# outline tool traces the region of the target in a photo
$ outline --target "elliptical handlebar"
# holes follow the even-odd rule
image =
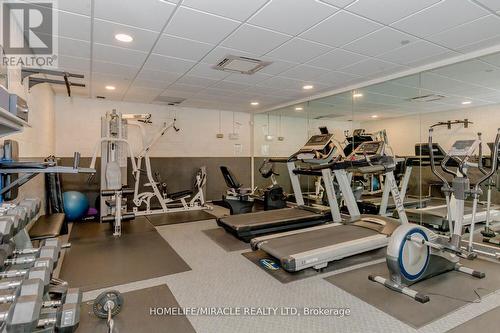
[[[498,129],[497,130],[497,134],[495,140],[494,146],[494,150],[492,152],[492,163],[490,171],[483,175],[477,182],[476,186],[478,187],[484,182],[490,178],[494,175],[497,169],[498,165],[498,151],[500,148],[500,128]],[[480,161],[482,158],[481,149],[480,151],[480,157],[479,155]]]
[[[437,171],[435,165],[435,160],[433,148],[433,132],[434,130],[432,126],[429,130],[428,145],[429,145],[430,165],[432,173],[441,180],[447,189],[451,188],[446,178]],[[448,172],[446,168],[446,164],[450,157],[449,155],[446,155],[444,159],[442,160],[441,165],[442,169],[446,172]]]

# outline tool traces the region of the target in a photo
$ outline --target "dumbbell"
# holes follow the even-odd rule
[[[10,306],[8,311],[0,312],[0,321],[4,321],[7,332],[32,332],[37,328],[41,309],[42,307],[42,299],[43,295],[27,295],[18,297]]]
[[[15,226],[14,225],[14,218],[6,217],[8,218],[0,217],[0,243],[8,242],[14,235]]]
[[[0,217],[0,221],[8,221],[12,224],[11,231],[7,230],[5,226],[3,229],[7,231],[3,233],[5,234],[8,231],[14,236],[16,234],[23,228],[24,228],[24,224],[23,224],[19,215],[6,214],[1,216]],[[8,241],[4,239],[8,237],[6,236],[2,236],[2,238],[6,241]]]
[[[58,247],[50,246],[44,246],[40,248],[35,252],[31,255],[13,256],[16,254],[12,248],[11,243],[5,243],[0,245],[0,267],[4,267],[14,265],[19,265],[30,264],[34,263],[37,259],[44,258],[51,259],[56,265],[59,258],[60,251]]]
[[[30,220],[26,207],[23,207],[17,206],[7,210],[3,216],[11,215],[18,216],[18,217],[20,221],[17,231],[19,231],[25,227],[29,222]]]
[[[61,333],[70,333],[75,332],[78,327],[79,323],[80,315],[80,304],[65,304],[61,307],[57,309],[54,309],[50,312],[44,312],[43,317],[38,320],[37,325],[38,328],[43,328],[44,330],[48,327],[54,326],[56,332]]]
[[[119,291],[115,290],[111,290],[109,291],[105,291],[97,296],[93,303],[93,311],[95,315],[99,318],[106,319],[108,327],[108,332],[112,333],[114,328],[114,322],[112,318],[120,312],[123,306],[124,302],[123,297]]]
[[[32,211],[32,218],[36,216],[39,212],[41,208],[41,200],[38,198],[25,198],[18,204],[21,206],[25,206],[30,208],[30,211]]]
[[[41,242],[41,246],[37,248],[30,248],[20,249],[14,250],[13,254],[16,255],[23,255],[36,254],[40,252],[44,247],[53,247],[57,249],[58,257],[59,257],[61,248],[62,249],[71,248],[71,243],[68,243],[62,244],[59,238],[49,238],[47,239],[46,239]]]
[[[41,294],[46,295],[45,286],[40,279],[34,278],[36,279],[30,279],[22,280],[19,284],[15,289],[14,293],[5,295],[0,295],[0,303],[11,303],[15,301],[19,296],[36,295]],[[42,307],[46,308],[59,307],[66,303],[80,304],[82,299],[82,292],[77,288],[71,288],[65,293],[61,299],[45,301],[42,303]]]
[[[23,281],[30,280],[38,280],[42,283],[45,293],[49,290],[51,279],[51,271],[46,267],[33,267],[28,270],[23,274],[12,275],[10,276],[5,276],[8,278],[21,278],[17,280],[12,279],[0,282],[0,290],[9,290],[19,288],[23,283]],[[10,270],[5,272],[11,272]]]

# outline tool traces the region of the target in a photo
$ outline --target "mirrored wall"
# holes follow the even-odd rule
[[[264,187],[272,182],[268,179],[261,178],[259,167],[264,159],[270,157],[287,157],[300,149],[311,135],[319,132],[319,126],[325,126],[343,146],[347,147],[353,134],[371,135],[375,139],[384,138],[389,149],[402,161],[395,172],[397,180],[402,181],[408,165],[405,161],[407,157],[419,155],[418,145],[428,142],[428,128],[436,123],[468,119],[470,125],[440,126],[435,129],[434,139],[446,152],[456,140],[476,138],[480,131],[484,143],[493,141],[500,123],[500,53],[478,58],[395,79],[350,91],[285,107],[255,115],[254,128],[254,174],[255,186]],[[431,199],[442,200],[439,182],[432,174],[428,164],[414,162],[411,171],[406,194],[420,200],[420,206],[425,206]],[[300,177],[304,193],[318,195],[318,180],[313,177]],[[284,165],[276,165],[277,173],[276,180],[284,187],[285,191],[291,192],[288,172]],[[376,194],[382,184],[374,185],[372,180],[365,180],[364,195]],[[494,191],[492,201],[500,203],[500,196]],[[490,150],[486,148],[484,154],[489,156]]]

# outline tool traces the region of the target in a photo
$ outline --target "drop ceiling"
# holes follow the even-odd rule
[[[75,93],[87,96],[104,96],[108,99],[149,103],[159,96],[186,98],[181,105],[185,106],[243,111],[259,111],[287,102],[383,76],[476,50],[500,44],[500,7],[495,0],[356,0],[300,0],[168,0],[59,0],[59,66],[65,70],[83,73],[87,76],[88,89],[75,89]],[[232,74],[211,69],[227,55],[244,56],[273,62],[255,75]],[[115,41],[114,35],[122,32],[133,37],[134,41],[128,44]],[[308,84],[315,86],[311,91],[303,91],[302,86]],[[116,91],[106,91],[106,85],[115,85]],[[251,106],[250,101],[259,101],[259,106]]]
[[[363,121],[398,117],[421,113],[441,112],[496,104],[500,104],[500,52],[490,55],[438,68],[428,71],[372,85],[366,87],[273,110],[272,114],[314,119],[319,119],[327,117],[345,121],[350,120]]]

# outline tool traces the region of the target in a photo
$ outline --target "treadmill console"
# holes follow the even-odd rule
[[[321,134],[313,135],[307,142],[294,156],[298,160],[300,160],[309,163],[326,163],[330,161],[333,157],[336,147],[333,143],[334,134],[327,134]]]
[[[479,146],[479,140],[457,140],[452,146],[448,153],[449,156],[466,157],[472,156],[476,150]]]
[[[366,159],[364,158],[368,157],[375,156],[375,155],[380,156],[384,153],[384,145],[385,145],[383,141],[370,141],[368,142],[364,142],[359,145],[347,158],[347,160],[353,161]]]

